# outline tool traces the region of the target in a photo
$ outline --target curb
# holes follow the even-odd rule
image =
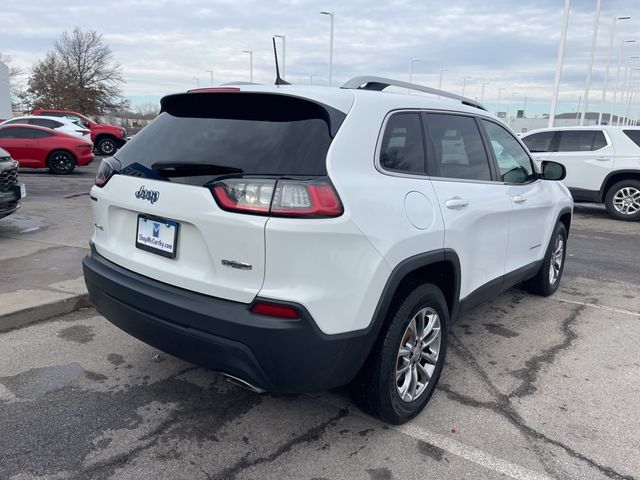
[[[27,325],[47,320],[52,318],[71,313],[90,306],[87,293],[76,295],[65,299],[53,301],[0,316],[0,333],[23,327]]]

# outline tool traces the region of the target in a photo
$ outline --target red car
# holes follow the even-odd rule
[[[68,174],[73,172],[77,166],[86,166],[94,159],[93,144],[76,137],[43,127],[16,124],[0,127],[0,147],[9,152],[13,158],[18,161],[21,167],[34,168],[48,168],[53,174]]]
[[[113,155],[117,149],[123,146],[126,142],[126,130],[118,126],[107,124],[99,124],[80,114],[75,112],[62,110],[44,109],[37,109],[32,112],[33,115],[38,115],[60,117],[65,117],[91,130],[91,140],[94,144],[96,149],[100,154],[107,155]]]

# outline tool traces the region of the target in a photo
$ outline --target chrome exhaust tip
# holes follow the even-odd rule
[[[255,393],[261,394],[266,392],[266,390],[260,388],[255,386],[244,380],[229,374],[221,372],[221,375],[230,383],[240,387],[251,391]]]

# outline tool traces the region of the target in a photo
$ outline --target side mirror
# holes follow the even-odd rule
[[[542,161],[542,173],[541,177],[546,180],[550,180],[557,181],[563,180],[566,176],[566,170],[565,166],[559,163],[552,161]]]

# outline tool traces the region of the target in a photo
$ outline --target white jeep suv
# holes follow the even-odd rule
[[[560,127],[536,130],[523,135],[522,139],[531,152],[534,159],[538,162],[550,160],[563,164],[567,172],[564,182],[569,188],[576,202],[587,202],[604,203],[610,216],[617,219],[632,221],[640,220],[640,128],[611,126],[591,126],[587,127]]]
[[[524,280],[531,291],[548,296],[557,289],[562,274],[573,203],[562,182],[563,166],[549,162],[539,174],[523,144],[502,123],[471,100],[425,87],[374,77],[357,77],[340,88],[244,85],[200,90],[162,98],[162,113],[112,158],[103,160],[91,196],[95,229],[83,268],[91,301],[109,321],[152,346],[217,371],[253,389],[294,393],[324,390],[353,382],[356,400],[368,412],[388,422],[401,423],[417,415],[432,395],[444,362],[449,328],[455,319],[479,303]],[[390,85],[419,90],[446,98],[379,92]]]

